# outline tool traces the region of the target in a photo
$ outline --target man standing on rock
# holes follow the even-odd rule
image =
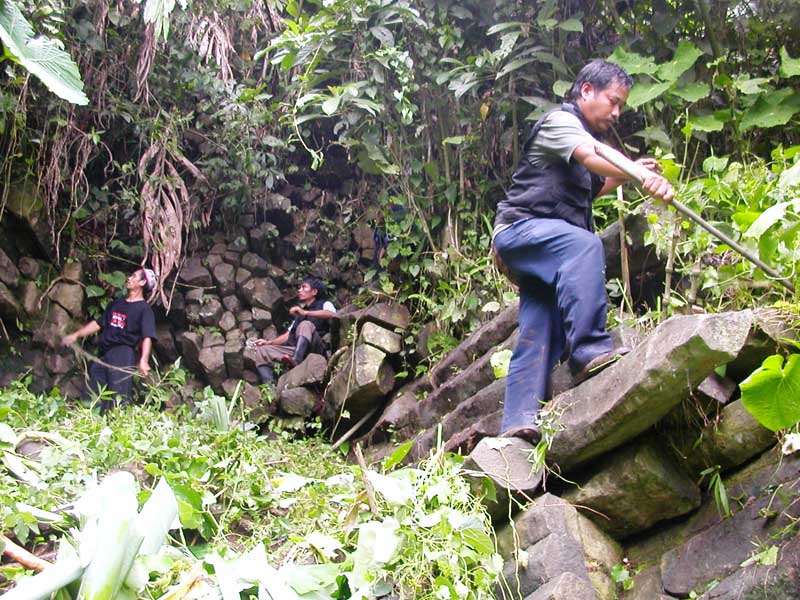
[[[592,201],[629,179],[625,174],[594,152],[597,145],[610,154],[617,153],[599,140],[615,124],[626,101],[633,80],[617,65],[598,60],[585,65],[577,76],[567,102],[543,116],[533,127],[505,198],[498,203],[493,236],[493,249],[520,287],[519,338],[511,360],[507,377],[501,433],[505,436],[515,436],[536,443],[540,437],[535,420],[546,395],[548,376],[566,349],[571,370],[579,382],[629,350],[625,348],[614,349],[606,327],[605,255],[601,240],[592,233]],[[637,160],[643,176],[642,190],[667,203],[675,194],[669,182],[652,170],[659,169],[655,159]]]
[[[97,395],[103,388],[115,394],[122,404],[129,402],[132,386],[133,370],[136,364],[136,348],[141,341],[141,353],[138,363],[138,368],[143,377],[150,372],[149,360],[152,347],[152,340],[156,338],[155,319],[152,309],[145,299],[158,282],[154,270],[142,268],[132,273],[126,280],[127,296],[113,301],[98,319],[92,320],[62,339],[63,346],[70,346],[78,339],[101,332],[98,344],[100,358],[89,366],[89,391]],[[113,406],[114,401],[103,399],[101,403],[101,414]]]
[[[292,368],[303,361],[310,351],[324,352],[324,344],[322,338],[329,330],[329,321],[336,316],[336,309],[332,302],[324,299],[325,285],[318,279],[310,277],[303,280],[298,288],[298,299],[301,305],[291,307],[289,313],[295,317],[288,330],[272,340],[258,339],[254,342],[257,351],[256,366],[262,383],[274,383],[274,373],[273,364],[280,360]]]

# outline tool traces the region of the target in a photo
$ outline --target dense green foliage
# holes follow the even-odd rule
[[[459,473],[460,461],[441,452],[414,468],[395,469],[410,447],[401,448],[383,463],[362,473],[319,439],[293,440],[281,432],[265,438],[240,418],[223,429],[212,417],[213,393],[192,413],[186,407],[172,415],[147,406],[118,410],[103,418],[78,405],[68,405],[57,395],[35,396],[20,382],[0,392],[0,519],[4,529],[28,546],[83,541],[68,530],[76,524],[71,505],[98,481],[119,470],[130,471],[141,483],[140,502],[148,498],[157,481],[163,478],[175,494],[181,528],[172,533],[173,546],[183,550],[144,562],[151,574],[145,597],[157,597],[171,585],[197,578],[198,558],[217,576],[204,597],[213,597],[232,580],[250,582],[239,589],[280,584],[295,591],[279,597],[283,600],[322,598],[372,598],[382,590],[394,590],[405,598],[489,598],[502,564],[495,552],[488,517],[470,492],[468,483]],[[38,445],[34,454],[23,455],[24,443]],[[18,567],[1,571],[7,578],[21,575]],[[369,480],[374,498],[368,502],[364,481]],[[231,569],[227,580],[221,572]]]
[[[600,2],[589,5],[553,0],[533,4],[396,0],[266,1],[109,3],[105,0],[20,2],[36,29],[61,37],[80,63],[91,105],[72,108],[8,70],[0,98],[4,193],[24,179],[39,182],[58,259],[74,255],[103,262],[109,255],[136,260],[146,254],[166,274],[174,269],[188,237],[213,223],[230,225],[239,209],[284,180],[334,187],[346,197],[367,197],[393,237],[384,260],[394,267],[381,275],[381,291],[412,305],[417,323],[435,320],[438,326],[432,344],[440,352],[508,298],[506,285],[489,266],[486,251],[493,208],[516,160],[526,124],[560,99],[576,71],[588,58],[612,56],[632,72],[637,82],[618,134],[625,148],[666,153],[688,195],[720,222],[736,217],[739,230],[784,196],[763,193],[776,167],[758,162],[776,157],[785,169],[795,161],[794,153],[778,149],[798,142],[798,2],[723,3],[642,0],[625,3]],[[683,262],[687,269],[707,258],[703,235],[683,226],[692,247]],[[780,253],[774,238],[747,233],[768,261]],[[599,223],[618,217],[615,203],[599,203]],[[746,273],[751,268],[734,257],[724,264]],[[706,293],[712,304],[726,298],[723,294]],[[728,162],[704,162],[711,155]],[[742,190],[725,190],[734,181]]]

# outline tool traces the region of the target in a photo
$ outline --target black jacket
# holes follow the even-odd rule
[[[571,103],[564,103],[561,107],[551,110],[533,126],[524,146],[522,156],[512,178],[512,184],[503,200],[498,203],[495,225],[511,224],[519,220],[531,217],[561,219],[576,226],[593,231],[591,203],[604,184],[605,178],[592,173],[574,159],[567,164],[562,161],[543,167],[537,167],[531,164],[527,157],[528,152],[545,119],[553,112],[563,110],[577,116],[584,128],[595,138],[599,139],[591,130],[577,106]]]

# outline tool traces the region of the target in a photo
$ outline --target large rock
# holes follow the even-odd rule
[[[394,372],[385,353],[372,346],[362,344],[357,345],[334,375],[325,393],[325,408],[324,417],[327,422],[335,422],[343,411],[347,411],[350,420],[356,421],[382,403],[385,396],[394,387]]]
[[[304,361],[292,369],[283,374],[278,380],[277,389],[279,393],[286,390],[304,386],[308,387],[317,386],[322,386],[327,366],[327,361],[323,356],[313,353],[308,355]]]
[[[434,386],[440,385],[447,380],[461,372],[476,360],[494,347],[508,339],[517,327],[519,315],[519,301],[517,300],[469,336],[455,348],[448,353],[432,370],[431,379]]]
[[[664,554],[660,563],[664,588],[670,595],[686,597],[694,590],[701,590],[713,580],[720,581],[734,574],[754,552],[753,542],[768,543],[794,527],[800,515],[800,458],[797,454],[781,458],[777,452],[770,452],[726,482],[728,498],[741,498],[743,503],[731,502],[732,517],[725,519],[719,515],[713,498],[709,498],[699,512],[684,527],[682,536],[687,540]]]
[[[21,274],[31,280],[36,280],[39,276],[41,272],[41,265],[39,261],[30,257],[25,256],[20,258],[19,263],[19,270]]]
[[[254,307],[251,312],[253,325],[257,330],[262,330],[272,324],[272,316],[270,312],[262,308]]]
[[[202,371],[211,386],[215,391],[219,392],[223,391],[222,385],[227,376],[227,372],[225,367],[224,346],[218,345],[215,346],[205,347],[200,351],[198,359]]]
[[[11,288],[15,288],[19,285],[20,273],[13,261],[0,248],[0,281]]]
[[[171,364],[177,360],[179,354],[173,333],[168,323],[164,321],[158,321],[156,324],[156,337],[154,347],[155,351],[164,363]]]
[[[218,322],[217,326],[224,332],[228,332],[233,330],[236,328],[237,322],[235,316],[229,311],[225,311],[221,316]]]
[[[492,415],[502,408],[505,386],[505,378],[494,381],[469,398],[461,402],[450,412],[443,417],[439,423],[429,428],[415,438],[409,457],[414,460],[421,460],[434,448],[439,437],[445,442],[445,450],[453,452],[460,450],[469,454],[483,437],[491,437],[499,435],[500,418],[493,421],[494,427],[481,427],[480,424],[485,416]],[[415,398],[410,408],[416,407],[417,402]]]
[[[52,349],[59,348],[62,337],[66,334],[71,321],[69,314],[59,305],[51,302],[46,309],[44,318],[40,324],[34,331],[33,340],[34,344],[48,347]],[[2,297],[2,284],[0,284],[0,297]]]
[[[48,294],[48,298],[58,304],[63,308],[75,319],[81,319],[83,312],[84,288],[78,284],[59,282],[52,287]]]
[[[197,333],[189,331],[184,331],[180,336],[180,342],[184,364],[192,371],[196,373],[201,373],[201,366],[199,360],[200,352],[203,346],[202,341],[202,336]]]
[[[577,387],[557,396],[545,409],[545,416],[554,417],[563,429],[556,434],[547,459],[565,471],[614,448],[637,436],[662,418],[717,367],[734,359],[742,349],[753,327],[754,319],[751,310],[735,313],[673,317],[659,326],[646,341],[614,365]]]
[[[483,478],[487,478],[492,482],[495,492],[493,498],[485,494],[480,499],[493,519],[497,520],[510,514],[526,499],[533,497],[542,480],[542,469],[534,470],[529,458],[533,446],[526,441],[516,438],[485,438],[479,442],[464,462],[463,472],[471,481],[475,490],[481,490]]]
[[[504,579],[510,588],[511,598],[529,600],[532,594],[549,582],[556,580],[566,573],[570,573],[585,582],[583,594],[587,593],[586,588],[591,588],[591,583],[586,572],[583,550],[579,542],[570,535],[552,534],[530,547],[522,549],[524,553],[516,560],[507,560],[503,570]],[[579,596],[577,597],[599,598],[596,596]],[[501,591],[496,597],[503,597]]]
[[[233,293],[236,289],[235,272],[235,268],[233,265],[226,263],[220,263],[213,267],[213,277],[216,282],[219,294],[223,297],[227,296]]]
[[[699,506],[701,500],[699,487],[675,464],[670,455],[653,444],[646,441],[635,443],[609,456],[593,469],[594,474],[577,488],[564,496],[570,503],[590,509],[589,516],[603,529],[618,538],[626,537],[652,527],[655,523],[688,513]]]
[[[41,294],[35,282],[31,281],[25,281],[21,287],[21,294],[22,306],[28,316],[33,316],[39,313],[41,309],[40,301],[41,299]]]
[[[240,337],[231,337],[227,338],[224,348],[224,358],[228,375],[233,378],[237,379],[242,377],[244,369],[244,350],[245,344],[243,335]]]
[[[241,266],[251,272],[256,276],[267,276],[269,271],[269,266],[267,262],[257,254],[252,252],[248,252],[242,255]]]
[[[185,283],[189,285],[204,288],[210,288],[213,284],[211,273],[208,270],[202,263],[202,258],[194,256],[186,260],[180,272],[180,279]]]
[[[15,321],[23,316],[23,310],[14,294],[4,283],[0,282],[0,318],[13,324]]]
[[[707,426],[702,432],[699,438],[699,443],[695,442],[685,450],[687,457],[687,466],[692,473],[698,476],[704,469],[718,465],[725,471],[743,464],[776,443],[776,438],[774,433],[760,425],[745,408],[740,399],[722,408],[718,421]]]
[[[397,354],[400,352],[402,339],[400,335],[391,331],[372,322],[367,322],[361,328],[357,343],[364,343],[374,346],[379,349],[388,354]]]
[[[354,326],[360,327],[363,323],[371,322],[391,330],[407,330],[410,319],[410,314],[407,308],[401,304],[379,303],[366,308],[357,310],[342,310],[337,315],[340,321],[340,330],[344,333]],[[345,338],[344,334],[340,337]]]
[[[536,544],[550,535],[564,535],[573,537],[581,545],[583,567],[580,572],[582,576],[592,581],[594,588],[602,591],[603,597],[612,596],[614,591],[614,583],[610,575],[614,566],[621,563],[623,556],[622,548],[590,520],[578,512],[574,506],[562,499],[546,492],[537,498],[530,506],[512,518],[513,523],[506,525],[497,531],[497,545],[499,553],[506,559],[514,557],[517,548],[525,549]]]
[[[282,390],[279,394],[279,403],[281,411],[286,414],[304,417],[309,417],[313,415],[315,407],[319,399],[318,394],[308,388],[302,387],[296,387]]]
[[[242,309],[242,305],[240,300],[237,296],[232,294],[224,297],[222,301],[223,301],[223,305],[227,311],[229,311],[235,315]]]
[[[273,312],[279,305],[282,301],[282,294],[272,279],[265,277],[260,278],[252,278],[243,284],[240,289],[245,300],[251,307],[260,308]]]
[[[780,544],[776,564],[761,564],[757,561],[739,570],[722,580],[709,591],[701,596],[699,600],[796,600],[800,595],[800,537],[796,536],[785,544]]]
[[[199,314],[199,318],[202,325],[217,327],[219,326],[219,322],[224,310],[218,297],[214,296],[207,296],[204,300],[200,307]]]
[[[599,597],[586,580],[572,573],[566,572],[552,579],[547,583],[538,588],[534,593],[528,596],[525,600],[597,600]]]

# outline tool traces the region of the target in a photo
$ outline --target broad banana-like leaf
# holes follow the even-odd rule
[[[83,92],[83,85],[78,68],[59,40],[43,37],[35,37],[31,26],[22,14],[14,0],[1,0],[0,5],[0,35],[7,55],[41,80],[56,95],[74,104],[85,105],[89,103],[89,99]]]

